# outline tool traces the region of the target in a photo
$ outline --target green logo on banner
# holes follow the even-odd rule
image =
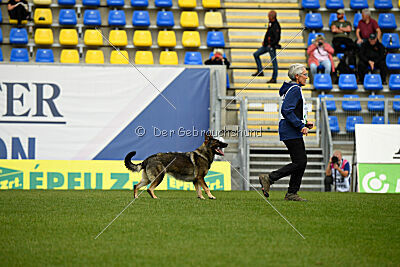
[[[0,189],[23,189],[23,173],[22,171],[5,168],[0,167]]]
[[[400,164],[359,164],[358,168],[359,170],[359,184],[360,192],[371,193],[400,193]]]
[[[205,181],[211,190],[224,190],[224,174],[219,172],[212,171],[208,171],[208,173],[205,178]],[[194,186],[193,183],[184,182],[179,180],[177,180],[172,177],[168,175],[167,176],[167,189],[170,190],[194,190]]]

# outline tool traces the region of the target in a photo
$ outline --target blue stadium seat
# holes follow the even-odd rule
[[[13,62],[29,62],[29,58],[28,51],[26,48],[12,48],[10,57],[10,61]]]
[[[157,19],[156,19],[158,28],[159,27],[173,27],[174,25],[174,19],[172,11],[159,11],[157,14]]]
[[[124,6],[124,0],[107,0],[107,5],[110,6],[114,6],[119,7]]]
[[[389,89],[392,90],[400,90],[400,74],[391,74],[389,80]]]
[[[77,17],[76,13],[74,9],[61,9],[59,15],[59,24],[62,25],[76,25],[77,23]]]
[[[320,90],[331,90],[332,88],[332,82],[330,74],[316,74],[314,77],[314,82],[313,82],[315,89]]]
[[[314,42],[315,38],[319,35],[321,35],[325,37],[325,34],[323,33],[309,33],[308,42],[308,46],[309,46]]]
[[[224,47],[225,45],[224,37],[223,32],[217,31],[209,31],[207,35],[207,46],[210,47]]]
[[[326,8],[329,9],[343,9],[344,7],[344,5],[343,0],[326,0]]]
[[[1,47],[0,50],[0,61],[3,61],[3,55]]]
[[[148,0],[131,0],[131,5],[134,7],[147,7],[148,5]]]
[[[337,56],[339,60],[343,58],[344,54],[345,53],[339,53],[335,56]]]
[[[353,25],[354,29],[356,29],[360,20],[362,19],[362,14],[360,13],[355,13],[354,16]]]
[[[108,22],[109,26],[124,26],[126,25],[126,21],[125,12],[122,10],[110,10],[108,16]]]
[[[307,13],[305,19],[305,26],[309,29],[314,30],[318,30],[323,28],[323,26],[322,17],[320,13]]]
[[[361,105],[359,100],[345,100],[343,101],[342,102],[342,109],[345,111],[361,111]],[[355,99],[360,97],[357,95],[344,95],[344,98]]]
[[[386,64],[389,70],[399,70],[400,68],[400,54],[387,54],[386,59]]]
[[[334,100],[326,100],[327,111],[336,111],[336,104]],[[324,95],[320,94],[322,95],[319,95],[320,100],[322,98],[333,98],[333,95],[326,94]]]
[[[100,6],[100,0],[83,0],[82,3],[84,6]]]
[[[400,124],[400,118],[399,116],[398,121],[397,123]]]
[[[95,10],[91,10],[87,9],[88,10],[85,10],[83,19],[84,25],[96,26],[100,26],[101,24],[101,18],[100,11],[96,9]]]
[[[158,7],[172,7],[172,0],[155,0],[155,6]]]
[[[230,84],[228,72],[226,72],[226,88],[230,89],[228,88],[230,88]]]
[[[399,35],[396,33],[384,33],[382,36],[382,44],[388,49],[398,49],[400,48],[400,44]]]
[[[133,26],[141,26],[145,27],[150,26],[150,17],[148,11],[138,10],[136,10],[133,12],[132,21]]]
[[[378,20],[378,24],[381,29],[396,29],[397,27],[395,18],[394,14],[390,13],[380,13],[379,16]]]
[[[185,53],[184,64],[189,65],[202,65],[202,57],[200,52],[193,52],[189,51]]]
[[[368,3],[368,1],[366,0],[350,0],[350,5],[351,9],[362,9],[369,8]]]
[[[320,7],[320,5],[319,0],[302,0],[302,7],[305,9],[319,9]]]
[[[0,43],[4,42],[3,41],[3,38],[2,29],[0,26]]]
[[[36,53],[36,62],[40,62],[53,63],[54,61],[54,55],[52,50],[50,49],[38,49]]]
[[[331,27],[332,23],[332,22],[337,20],[337,13],[332,13],[330,14],[329,23],[329,27]],[[344,17],[345,20],[347,20],[346,14]]]
[[[385,124],[384,120],[384,116],[374,116],[372,119],[372,124]]]
[[[377,9],[392,9],[393,7],[392,0],[375,0],[374,3],[374,7]]]
[[[330,129],[332,133],[336,133],[340,132],[340,129],[337,117],[335,116],[328,116]]]
[[[339,89],[344,90],[357,90],[357,82],[355,74],[340,74],[339,79]]]
[[[28,42],[28,34],[26,29],[24,28],[12,28],[10,32],[9,39],[10,43],[13,44],[27,44]]]
[[[364,78],[364,82],[363,82],[365,91],[366,90],[372,90],[374,91],[383,89],[382,82],[380,74],[366,74]]]
[[[399,99],[399,101],[393,101],[393,110],[397,112],[398,112],[400,111],[400,95],[395,95],[394,98]]]
[[[3,21],[1,11],[0,9],[0,23],[4,22]]]
[[[58,4],[61,5],[75,5],[76,3],[76,1],[74,0],[58,0]]]
[[[367,107],[369,111],[384,111],[384,101],[368,101]],[[370,95],[369,98],[374,99],[383,99],[384,97],[384,95]]]
[[[364,124],[364,121],[362,116],[348,116],[346,122],[346,131],[349,132],[354,132],[355,130],[355,125],[358,124]]]

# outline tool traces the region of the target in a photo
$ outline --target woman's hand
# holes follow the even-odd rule
[[[308,134],[309,129],[307,127],[303,127],[301,130],[302,134],[307,136]]]

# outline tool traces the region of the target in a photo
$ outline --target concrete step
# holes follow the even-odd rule
[[[252,83],[247,85],[247,83],[232,83],[230,89],[231,90],[241,90],[245,87],[247,88],[244,90],[248,90],[251,89],[251,91],[255,91],[274,90],[278,90],[281,88],[282,84],[282,83],[269,84],[265,83]],[[303,86],[303,94],[306,93],[307,90],[313,90],[313,86],[310,84],[306,84],[308,85]]]
[[[272,75],[272,70],[268,69],[264,70],[264,76],[252,77],[251,75],[257,70],[253,69],[234,69],[233,72],[233,82],[236,83],[249,83],[250,81],[253,83],[265,83],[271,79]],[[287,75],[287,72],[279,71],[278,72],[277,83],[281,85],[284,81],[288,81],[289,79]]]
[[[247,42],[241,41],[243,42],[229,42],[226,47],[227,48],[248,48],[257,49],[260,47],[261,43],[260,41],[254,42]],[[291,42],[293,43],[285,42],[280,42],[280,44],[284,49],[286,46],[286,49],[290,48],[295,49],[306,49],[307,47],[305,43],[299,43]]]
[[[238,96],[242,97],[246,96],[251,97],[279,97],[279,90],[275,89],[276,90],[256,90],[248,89],[242,90],[237,89],[239,90],[235,90],[235,95]],[[312,96],[312,91],[310,90],[303,90],[303,96],[307,98]],[[259,101],[249,100],[249,103],[256,102],[256,103],[260,103],[262,101]],[[263,102],[268,102],[266,101],[265,101]]]
[[[230,42],[259,42],[260,47],[264,38],[266,30],[264,29],[228,29],[228,37]],[[304,43],[304,39],[301,35],[297,35],[298,31],[294,30],[283,30],[281,36],[280,43]]]
[[[276,9],[300,9],[300,4],[299,6],[298,0],[284,0],[286,1],[278,0],[272,0],[267,2],[265,1],[253,1],[249,2],[241,0],[237,1],[231,0],[227,1],[225,1],[222,5],[222,7],[226,8],[230,8],[251,9],[259,8]]]
[[[252,157],[250,157],[250,167],[252,170],[252,166],[260,166],[258,165],[270,166],[274,165],[276,166],[285,165],[287,164],[281,161],[256,161],[252,160]],[[322,162],[307,162],[307,166],[320,167],[325,167],[325,164]]]
[[[246,62],[252,60],[250,61],[254,61],[254,58],[253,53],[257,50],[251,49],[231,49],[230,53],[232,58],[233,58],[237,61],[242,61]],[[306,58],[306,50],[302,49],[277,49],[275,54],[279,54],[277,58],[279,59],[282,57],[293,57],[296,59],[301,59]],[[261,59],[266,58],[270,59],[269,58],[269,54],[267,53],[263,55],[261,55]]]
[[[225,9],[226,20],[229,24],[230,22],[255,23],[263,23],[266,28],[269,22],[267,17],[269,10],[267,9]],[[277,18],[281,26],[287,23],[300,23],[301,21],[300,14],[299,10],[280,10],[277,14]]]

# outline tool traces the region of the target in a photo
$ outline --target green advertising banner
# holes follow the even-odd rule
[[[364,193],[400,193],[400,164],[378,164],[358,163],[358,173],[359,181],[358,186],[359,192]]]

